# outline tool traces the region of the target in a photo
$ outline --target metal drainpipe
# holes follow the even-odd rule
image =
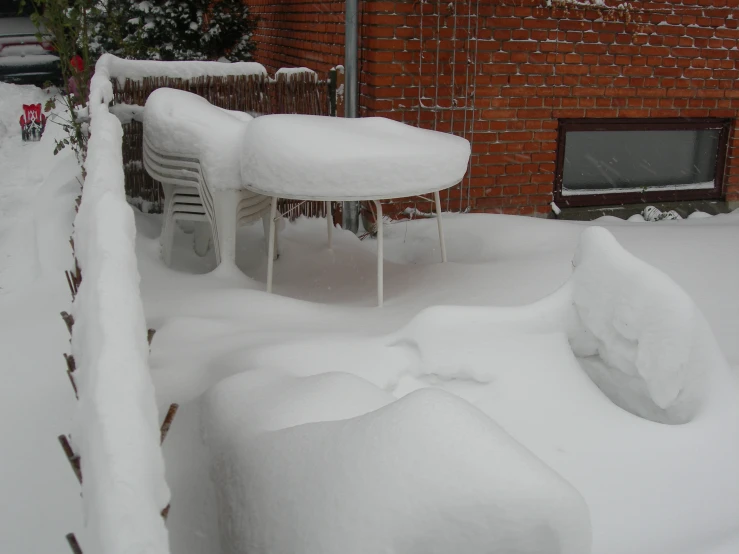
[[[358,0],[345,0],[345,90],[344,101],[346,118],[358,118]],[[343,227],[357,234],[359,227],[359,203],[355,201],[343,202]]]

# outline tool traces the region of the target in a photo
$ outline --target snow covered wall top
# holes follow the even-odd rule
[[[213,76],[217,77],[247,75],[267,75],[267,71],[261,64],[254,62],[242,62],[230,63],[199,61],[173,61],[169,62],[146,60],[127,60],[105,53],[98,61],[96,65],[96,74],[100,69],[104,68],[108,75],[117,79],[121,84],[127,79],[139,81],[146,77],[165,77],[178,78],[186,80],[204,76]]]
[[[86,530],[80,541],[84,551],[105,554],[165,554],[169,552],[167,531],[160,513],[169,501],[169,491],[164,476],[164,464],[159,443],[158,415],[148,363],[147,329],[139,289],[139,277],[134,247],[135,229],[133,213],[125,198],[122,162],[122,128],[118,118],[108,112],[107,104],[112,99],[112,88],[104,62],[93,78],[90,97],[91,117],[86,176],[79,212],[74,223],[75,252],[84,276],[72,309],[75,320],[72,347],[77,367],[75,374],[79,395],[76,428],[72,438],[81,461],[83,503],[86,516]]]

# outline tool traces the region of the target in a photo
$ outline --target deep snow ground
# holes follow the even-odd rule
[[[262,368],[302,375],[334,371],[355,372],[400,397],[419,385],[397,376],[409,362],[406,351],[384,348],[381,337],[400,328],[423,308],[439,304],[516,306],[532,302],[555,291],[571,274],[573,254],[581,231],[591,224],[472,214],[448,216],[445,221],[450,264],[439,264],[434,220],[393,223],[386,227],[386,306],[374,308],[375,243],[338,231],[332,251],[326,248],[323,220],[302,220],[288,226],[282,238],[282,254],[275,267],[275,297],[262,293],[265,269],[262,230],[257,225],[240,231],[238,262],[244,273],[219,270],[207,275],[213,260],[192,254],[189,234],[179,234],[173,269],[163,267],[158,258],[158,217],[137,215],[139,261],[148,320],[157,330],[150,360],[162,410],[169,402],[180,401],[189,423],[198,420],[198,395],[228,375]],[[655,443],[660,434],[627,434],[617,428],[599,433],[597,426],[571,427],[579,421],[561,407],[584,402],[570,391],[585,391],[580,381],[565,373],[551,382],[547,376],[523,378],[504,369],[512,363],[524,367],[559,367],[553,345],[541,340],[521,344],[518,357],[510,343],[491,338],[487,344],[450,342],[441,346],[477,368],[481,360],[507,360],[497,373],[498,392],[462,380],[440,385],[470,400],[478,398],[497,422],[578,487],[591,505],[596,554],[671,552],[678,554],[733,553],[739,543],[739,528],[729,507],[739,502],[739,472],[733,471],[739,430],[737,418],[686,438]],[[739,307],[733,285],[739,277],[739,261],[729,254],[739,238],[739,213],[709,219],[655,223],[595,222],[606,226],[627,249],[669,275],[691,295],[708,320],[736,374],[739,351],[734,339],[739,321]],[[187,544],[189,552],[211,552],[217,541],[211,510],[215,495],[200,480],[208,471],[199,429],[193,425],[164,446],[167,459],[178,460],[170,524],[173,548]],[[550,395],[531,394],[526,387],[538,382],[549,384]],[[196,510],[183,505],[199,494],[202,500]]]
[[[183,404],[164,447],[168,478],[173,494],[169,522],[172,552],[189,554],[221,552],[215,519],[215,495],[209,479],[208,454],[201,439],[200,394],[226,376],[259,367],[310,373],[333,370],[371,374],[375,383],[400,396],[418,385],[410,381],[394,382],[407,353],[385,349],[380,338],[398,329],[425,307],[440,304],[518,306],[554,292],[571,274],[573,253],[584,224],[487,215],[448,216],[445,223],[450,264],[439,264],[434,220],[394,223],[386,227],[386,307],[375,309],[375,243],[337,230],[332,251],[326,250],[324,220],[300,220],[282,234],[283,253],[275,268],[275,296],[262,293],[265,270],[261,225],[241,230],[238,259],[242,272],[210,272],[213,257],[197,258],[188,244],[191,235],[179,234],[173,269],[164,267],[158,256],[159,217],[137,213],[137,251],[149,326],[158,329],[150,356],[161,411],[174,401]],[[51,124],[42,143],[21,145],[17,123],[21,104],[44,99],[39,89],[0,85],[0,354],[3,358],[0,430],[5,458],[0,479],[0,496],[5,500],[0,525],[0,552],[67,552],[64,534],[81,529],[79,488],[55,438],[71,429],[75,402],[61,353],[68,351],[68,335],[58,312],[69,309],[70,297],[62,272],[72,265],[68,242],[78,189],[75,164],[68,153],[53,157],[53,136],[62,132]],[[578,487],[592,506],[596,554],[671,552],[675,554],[734,554],[739,548],[739,525],[733,525],[722,506],[736,506],[739,475],[729,463],[736,450],[737,421],[730,421],[684,443],[672,442],[668,452],[621,435],[615,444],[595,433],[603,449],[582,447],[585,435],[570,428],[560,437],[566,444],[540,438],[563,420],[557,397],[519,388],[524,382],[502,364],[495,377],[502,388],[496,415],[502,426]],[[709,219],[653,223],[602,222],[629,251],[665,272],[688,292],[705,315],[736,375],[739,364],[739,293],[739,257],[734,255],[739,237],[739,213]],[[463,354],[473,359],[499,359],[505,345],[473,344]],[[542,368],[552,345],[540,342],[522,346],[520,360],[537,361]],[[469,398],[483,394],[477,384],[462,380],[442,384]],[[582,381],[568,381],[565,390],[582,390]],[[618,486],[625,473],[630,477],[626,487]],[[551,389],[563,384],[553,379]]]
[[[0,353],[1,358],[0,419],[3,459],[0,475],[0,494],[4,507],[0,521],[0,551],[10,554],[34,552],[61,552],[68,547],[63,536],[82,527],[78,485],[57,441],[57,436],[71,431],[75,397],[66,375],[66,368],[62,353],[69,352],[69,335],[58,313],[69,309],[71,300],[63,272],[72,266],[72,251],[68,242],[74,213],[74,199],[79,193],[78,170],[75,160],[69,152],[53,156],[54,138],[64,135],[59,127],[49,123],[41,143],[22,143],[18,121],[24,103],[44,102],[48,95],[37,87],[0,84]]]

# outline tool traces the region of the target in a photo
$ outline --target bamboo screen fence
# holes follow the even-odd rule
[[[140,81],[127,80],[121,85],[114,79],[114,103],[143,106],[150,93],[159,88],[165,87],[186,90],[204,97],[212,104],[225,109],[247,112],[256,115],[281,113],[332,116],[337,115],[337,72],[333,69],[325,80],[319,80],[314,73],[293,73],[285,75],[279,74],[276,79],[261,75],[214,77],[205,76],[190,80],[162,77],[145,78]],[[126,193],[132,203],[150,212],[161,212],[163,196],[160,185],[149,177],[142,165],[143,123],[135,116],[130,122],[123,124],[123,157]],[[291,220],[300,215],[315,216],[325,216],[324,202],[306,203],[284,200],[281,207],[283,213],[289,211]]]

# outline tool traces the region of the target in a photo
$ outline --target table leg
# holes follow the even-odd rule
[[[330,249],[332,248],[332,244],[333,220],[333,215],[331,211],[332,205],[332,201],[328,201],[325,203],[328,231],[328,248]]]
[[[383,307],[384,286],[383,275],[383,264],[384,260],[383,251],[383,224],[382,226],[383,217],[382,206],[380,201],[375,200],[374,203],[376,207],[377,248],[378,249],[377,266],[378,306]]]
[[[447,259],[443,229],[442,221],[442,217],[440,195],[439,190],[434,193],[436,209],[438,228],[440,244],[442,260],[442,263],[446,263]]]
[[[268,247],[267,262],[268,262],[267,269],[267,292],[272,293],[273,268],[274,262],[274,256],[276,245],[276,231],[277,203],[277,197],[273,197],[271,201],[269,227]]]

